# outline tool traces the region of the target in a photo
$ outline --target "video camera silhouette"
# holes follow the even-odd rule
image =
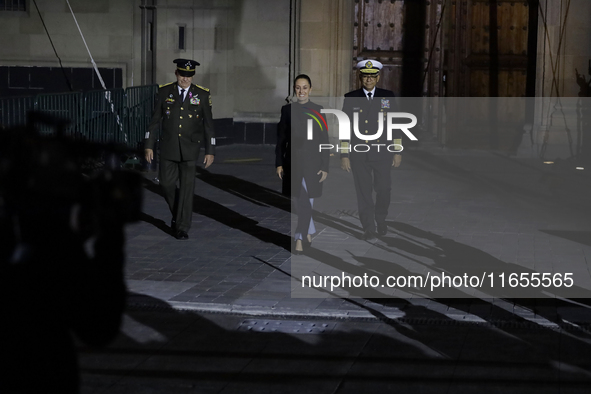
[[[59,229],[59,224],[73,221],[90,236],[96,229],[96,221],[108,220],[110,224],[116,223],[121,225],[139,220],[141,212],[142,192],[142,178],[140,174],[119,168],[123,158],[137,153],[122,145],[89,142],[79,135],[65,135],[69,121],[38,112],[28,113],[27,126],[3,129],[0,147],[0,193],[4,214],[18,217],[20,227],[37,226]]]

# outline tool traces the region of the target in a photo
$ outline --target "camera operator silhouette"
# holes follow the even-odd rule
[[[89,156],[104,148],[93,144],[68,140],[62,137],[43,137],[30,128],[0,131],[3,143],[0,147],[0,283],[3,317],[1,343],[3,367],[0,393],[79,393],[79,382],[76,351],[72,334],[89,346],[105,346],[117,335],[125,303],[126,290],[123,275],[124,253],[124,223],[132,220],[139,207],[138,193],[140,182],[134,175],[106,171],[91,181],[81,173],[81,163],[88,162]],[[131,211],[132,215],[121,213],[121,209]]]
[[[585,76],[579,74],[578,69],[575,68],[576,78],[577,84],[579,85],[580,89],[579,93],[578,94],[579,97],[591,97],[591,78],[587,81]],[[590,66],[589,72],[591,75],[591,63]]]
[[[577,110],[579,118],[578,134],[580,133],[578,140],[577,152],[579,165],[587,165],[591,160],[591,143],[589,143],[591,120],[591,104],[588,98],[591,97],[591,78],[587,81],[586,77],[578,73],[578,69],[575,68],[576,80],[580,88],[578,95],[581,98],[577,104]],[[589,69],[588,71],[591,77],[591,60],[589,60]]]

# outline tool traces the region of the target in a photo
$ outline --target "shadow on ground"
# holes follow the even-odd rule
[[[175,311],[162,301],[149,298],[150,309],[128,309],[122,334],[110,348],[98,351],[81,347],[82,393],[180,393],[189,392],[212,393],[257,393],[261,392],[352,393],[370,392],[425,393],[472,393],[476,392],[531,393],[585,393],[591,381],[591,363],[588,357],[590,335],[583,330],[560,330],[544,328],[526,323],[497,325],[464,323],[455,321],[420,306],[407,305],[405,318],[387,323],[373,321],[295,320]]]

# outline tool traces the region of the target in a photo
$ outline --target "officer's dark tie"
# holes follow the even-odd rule
[[[181,102],[184,102],[185,94],[185,90],[183,89],[181,89]]]
[[[367,93],[368,99],[370,102],[372,99],[372,93],[370,92]]]

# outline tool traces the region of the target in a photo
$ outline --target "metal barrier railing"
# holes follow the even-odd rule
[[[49,94],[42,94],[32,97],[0,98],[0,125],[6,127],[13,127],[26,124],[27,113],[33,109],[63,119],[68,119],[70,123],[65,132],[76,137],[95,142],[112,142],[124,144],[131,148],[136,148],[142,142],[149,123],[157,95],[158,85],[149,85],[122,89],[118,89],[84,92]],[[40,130],[45,133],[50,130]]]
[[[15,98],[0,98],[0,126],[9,127],[26,124],[26,117],[28,112],[34,109],[34,97],[19,97]]]
[[[124,108],[125,102],[123,89],[114,89],[105,91],[92,91],[85,94],[83,100],[83,129],[88,140],[96,142],[112,142],[127,143],[125,131],[123,127],[124,121]]]
[[[68,119],[70,123],[65,131],[66,134],[78,137],[84,136],[84,132],[80,127],[80,123],[82,116],[80,103],[82,99],[82,92],[71,92],[73,93],[41,94],[34,97],[34,110],[39,111],[57,118],[64,119]],[[48,126],[41,126],[40,132],[45,133],[52,132]]]
[[[143,140],[149,124],[157,95],[158,89],[158,85],[149,85],[147,86],[132,87],[126,89],[126,128],[129,140],[141,142]]]

